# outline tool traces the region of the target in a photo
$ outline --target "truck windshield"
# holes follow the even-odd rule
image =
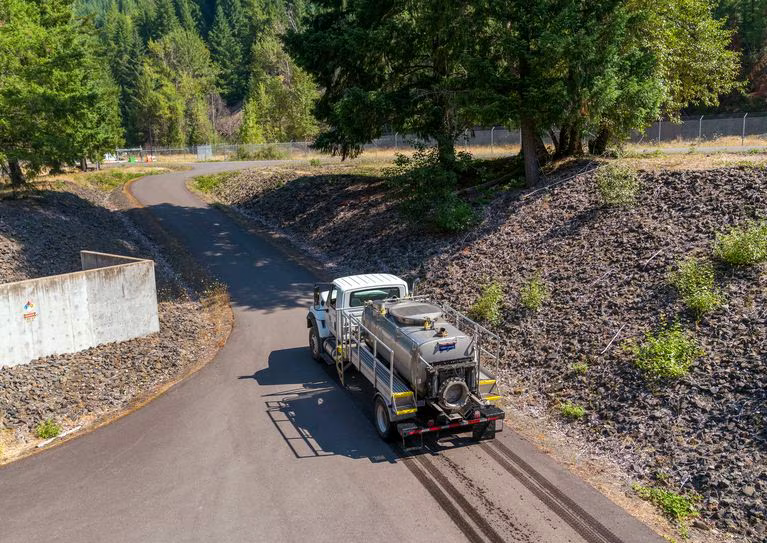
[[[349,307],[362,307],[366,302],[392,298],[400,298],[400,291],[399,287],[384,287],[381,288],[362,290],[351,293]]]

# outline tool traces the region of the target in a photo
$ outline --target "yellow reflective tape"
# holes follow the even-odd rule
[[[487,379],[485,380],[480,380],[480,385],[496,384],[496,380],[494,379]]]
[[[400,410],[396,411],[396,413],[397,416],[415,413],[417,412],[417,411],[416,407],[411,409]]]
[[[394,398],[401,398],[414,395],[412,391],[408,391],[406,392],[393,393],[392,396]]]
[[[502,397],[498,395],[494,396],[488,396],[483,398],[484,400],[489,401],[496,401],[501,399]]]

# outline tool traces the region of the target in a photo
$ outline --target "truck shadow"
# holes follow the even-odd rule
[[[365,413],[360,411],[345,390],[339,386],[334,367],[316,363],[311,359],[307,347],[276,350],[270,353],[267,367],[238,379],[252,379],[262,386],[293,385],[289,389],[263,394],[265,410],[275,428],[296,458],[311,458],[340,455],[355,459],[367,459],[373,462],[396,462],[399,457],[389,445],[381,441]],[[372,404],[372,394],[368,400]]]
[[[306,347],[277,350],[270,352],[267,367],[257,371],[253,375],[239,376],[241,380],[252,379],[262,386],[295,385],[286,390],[265,394],[265,410],[275,428],[297,459],[342,455],[354,459],[367,459],[374,463],[386,462],[393,463],[415,454],[437,454],[441,451],[476,443],[466,436],[454,435],[441,438],[431,437],[424,440],[424,448],[420,451],[406,453],[396,444],[390,444],[381,440],[374,428],[373,415],[373,388],[365,378],[352,369],[345,375],[346,387],[340,387],[335,367],[313,362]]]

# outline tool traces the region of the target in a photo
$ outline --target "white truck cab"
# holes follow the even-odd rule
[[[404,298],[408,296],[408,286],[404,280],[391,274],[362,274],[337,278],[332,283],[316,284],[314,292],[314,302],[307,316],[307,326],[310,331],[309,343],[311,350],[312,357],[319,361],[322,357],[325,340],[334,336],[337,328],[337,316],[339,311],[343,310],[361,314],[366,303],[378,300],[398,298]]]

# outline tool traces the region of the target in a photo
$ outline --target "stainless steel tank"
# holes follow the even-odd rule
[[[469,387],[464,384],[474,365],[474,340],[443,319],[442,309],[432,304],[414,301],[396,301],[392,302],[378,301],[365,307],[362,317],[363,325],[393,351],[395,369],[421,397],[432,398],[443,397],[444,408],[463,403],[464,396],[468,395]],[[455,397],[462,402],[454,402]]]

